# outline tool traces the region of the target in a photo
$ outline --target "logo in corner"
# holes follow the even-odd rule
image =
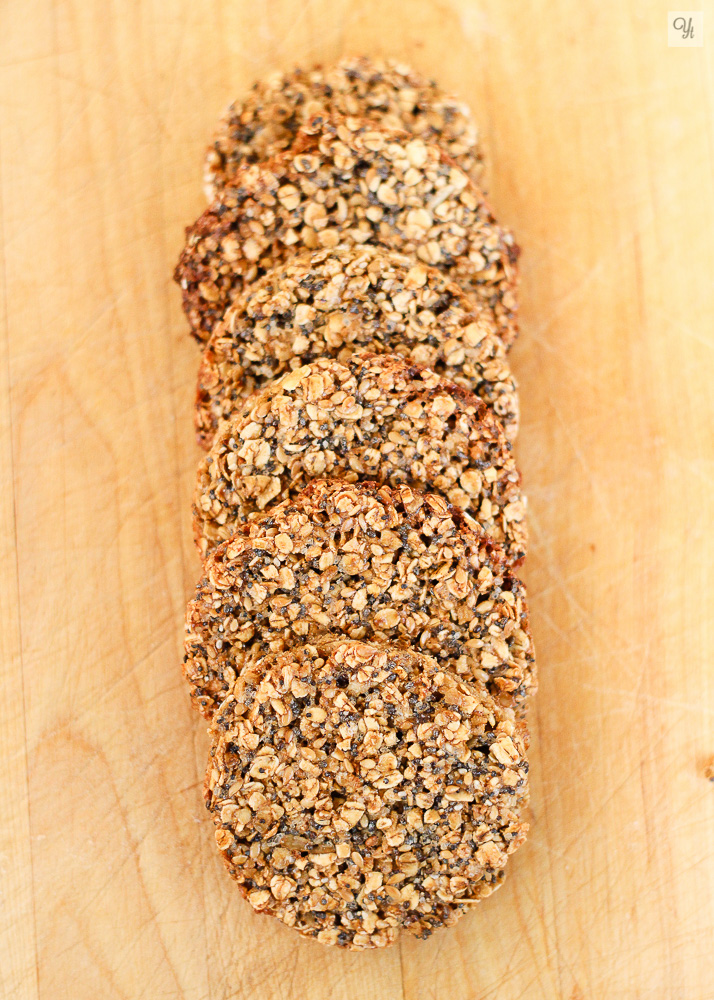
[[[703,20],[704,16],[702,11],[668,11],[668,47],[702,47],[704,38],[703,31]]]

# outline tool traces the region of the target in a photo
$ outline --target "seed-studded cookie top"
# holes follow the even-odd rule
[[[477,184],[481,180],[483,161],[476,128],[469,110],[465,104],[441,91],[434,81],[426,79],[409,67],[394,61],[373,61],[364,57],[344,59],[333,67],[317,67],[309,71],[297,69],[257,82],[243,99],[232,104],[223,115],[215,138],[207,153],[205,168],[206,193],[210,200],[229,184],[238,167],[266,159],[290,147],[298,131],[312,116],[337,114],[367,118],[386,128],[399,128],[441,146]]]
[[[490,893],[499,882],[508,857],[524,840],[527,827],[520,813],[528,792],[523,740],[510,711],[500,708],[485,691],[445,671],[431,657],[357,641],[321,641],[262,659],[246,668],[214,719],[205,797],[216,824],[216,840],[229,870],[254,908],[271,914],[320,942],[358,949],[388,945],[401,927],[423,937],[439,926],[453,923],[464,909],[462,901],[475,901]]]
[[[258,510],[297,494],[311,479],[322,477],[352,482],[370,480],[396,485],[404,483],[420,490],[439,494],[474,518],[492,539],[503,544],[509,563],[517,564],[524,558],[526,546],[525,502],[520,489],[520,477],[508,442],[496,417],[477,397],[429,370],[394,355],[377,355],[360,350],[343,361],[321,359],[285,375],[245,401],[241,412],[220,426],[210,452],[199,468],[193,516],[196,539],[202,553],[230,537],[240,522]]]
[[[415,493],[411,488],[315,481],[294,499],[241,526],[232,537],[209,555],[194,600],[188,603],[184,668],[196,706],[208,717],[231,690],[248,654],[282,650],[329,630],[359,639],[383,641],[431,653],[461,675],[475,677],[506,703],[521,706],[531,684],[533,654],[528,625],[524,586],[507,568],[503,551],[440,497]]]
[[[285,372],[324,356],[343,360],[360,346],[378,353],[396,353],[423,364],[479,395],[499,417],[510,440],[516,437],[518,420],[517,388],[492,313],[437,270],[408,257],[376,247],[354,245],[346,248],[302,253],[267,274],[242,294],[215,328],[204,353],[198,381],[196,420],[199,441],[207,448],[220,420],[229,418],[241,404],[243,398]]]
[[[497,224],[479,188],[435,146],[405,133],[374,129],[374,125],[353,118],[337,122],[316,122],[300,133],[292,150],[262,164],[241,168],[213,204],[187,232],[187,241],[174,275],[182,289],[184,308],[196,338],[205,341],[230,304],[251,282],[301,249],[333,248],[342,243],[373,244],[415,255],[420,261],[438,267],[493,311],[502,339],[507,346],[516,336],[516,262],[518,250],[511,234]]]

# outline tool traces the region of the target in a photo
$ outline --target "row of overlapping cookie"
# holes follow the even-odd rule
[[[525,701],[535,682],[524,589],[515,572],[526,552],[525,502],[511,448],[518,426],[517,390],[506,354],[516,334],[516,248],[511,234],[497,224],[480,188],[482,156],[469,110],[405,66],[358,59],[310,72],[298,70],[261,83],[227,111],[207,158],[206,183],[211,205],[191,228],[176,271],[192,333],[203,345],[196,406],[197,438],[208,452],[199,469],[193,523],[205,570],[187,614],[185,672],[195,706],[213,723],[205,796],[225,863],[252,906],[323,942],[356,949],[390,944],[402,928],[421,936],[452,922],[500,883],[507,857],[525,839],[527,788]]]

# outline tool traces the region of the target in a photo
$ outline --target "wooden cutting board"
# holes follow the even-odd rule
[[[158,998],[269,1000],[609,1000],[714,998],[714,787],[703,774],[714,749],[714,385],[713,4],[706,4],[704,47],[667,47],[667,4],[651,0],[588,0],[580,4],[540,0],[242,0],[190,3],[185,0],[29,0],[3,4],[0,37],[0,176],[5,330],[0,367],[1,525],[0,995],[11,1000]],[[183,607],[200,570],[190,537],[190,497],[197,458],[190,415],[197,361],[170,277],[186,225],[202,210],[202,150],[221,107],[270,69],[335,58],[344,51],[395,54],[469,99],[484,130],[494,206],[523,246],[522,336],[511,357],[522,387],[523,428],[517,449],[531,503],[532,550],[527,569],[542,684],[532,710],[532,833],[502,889],[451,930],[377,954],[347,955],[298,940],[288,930],[250,912],[222,871],[199,792],[207,749],[205,725],[190,711],[179,668]]]

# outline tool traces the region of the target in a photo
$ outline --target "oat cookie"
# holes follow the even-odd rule
[[[245,401],[242,410],[221,425],[209,453],[199,467],[194,506],[194,535],[202,554],[231,536],[241,521],[277,502],[296,495],[311,480],[322,477],[350,482],[370,480],[391,485],[405,483],[417,490],[439,494],[473,518],[491,538],[503,545],[509,562],[519,566],[527,546],[526,505],[520,486],[520,475],[500,422],[479,398],[435,373],[398,356],[359,351],[342,361],[322,359],[288,373]]]
[[[523,737],[513,717],[480,688],[447,672],[430,656],[351,640],[321,641],[262,658],[246,669],[215,716],[204,796],[216,827],[216,841],[227,867],[251,905],[323,943],[358,950],[392,944],[400,928],[425,938],[437,927],[453,924],[465,910],[464,902],[474,902],[489,894],[500,882],[508,856],[524,841],[527,828],[521,813],[527,797],[527,764]]]
[[[483,155],[469,108],[462,102],[444,93],[433,80],[426,79],[409,67],[393,60],[372,60],[365,57],[352,57],[341,60],[336,66],[277,73],[255,84],[244,98],[231,104],[222,117],[216,136],[206,155],[204,179],[206,193],[210,201],[230,182],[238,167],[269,158],[291,146],[299,129],[313,116],[337,114],[367,118],[384,128],[401,129],[441,146],[476,183],[480,183],[483,171]]]
[[[518,388],[490,310],[480,306],[439,270],[378,247],[356,245],[338,250],[307,251],[265,275],[232,305],[215,329],[204,352],[198,380],[196,415],[197,436],[202,446],[209,447],[218,422],[231,416],[242,404],[243,398],[284,373],[323,356],[343,360],[360,346],[378,353],[396,353],[423,364],[479,395],[498,416],[510,441],[516,438],[518,423]]]
[[[187,608],[184,669],[196,707],[209,718],[234,685],[247,657],[289,648],[328,629],[351,638],[390,643],[432,654],[456,673],[488,684],[491,694],[520,709],[534,684],[532,647],[524,586],[508,568],[503,551],[478,528],[469,528],[462,513],[437,496],[419,494],[406,487],[315,481],[295,498],[238,527],[234,535],[209,555],[194,598]]]
[[[493,312],[501,338],[507,347],[516,335],[517,247],[510,232],[498,225],[481,191],[435,146],[401,132],[379,130],[359,119],[314,122],[300,133],[293,148],[267,162],[240,169],[219,197],[187,231],[186,244],[174,274],[182,290],[184,309],[196,339],[205,341],[228,307],[249,283],[300,250],[369,243],[416,256],[423,263],[436,266]]]

